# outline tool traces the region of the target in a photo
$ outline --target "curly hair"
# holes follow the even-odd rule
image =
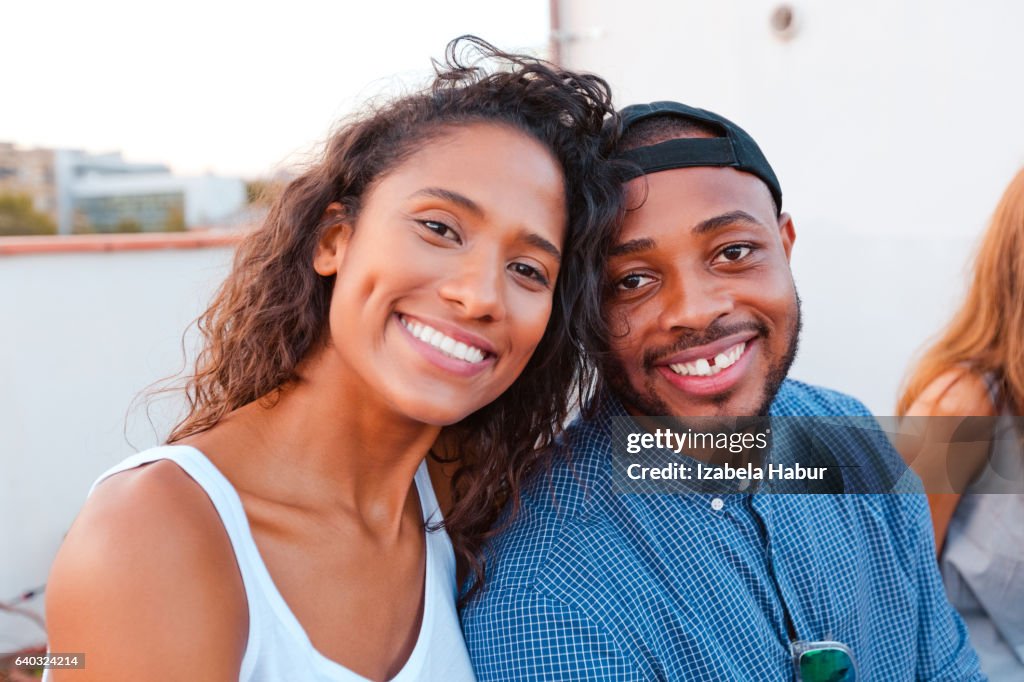
[[[604,123],[615,118],[609,86],[600,77],[568,71],[533,57],[506,53],[475,37],[466,35],[449,42],[444,63],[435,62],[435,78],[426,90],[374,107],[342,127],[330,137],[321,159],[288,184],[272,206],[263,224],[246,236],[237,249],[232,270],[196,324],[204,342],[193,371],[184,380],[188,412],[167,437],[171,443],[210,428],[231,411],[258,399],[276,400],[285,385],[297,379],[297,365],[323,340],[334,279],[314,272],[312,258],[322,234],[340,218],[324,219],[329,203],[340,202],[345,208],[344,219],[355,219],[366,190],[424,144],[459,125],[486,121],[506,125],[530,135],[553,153],[563,171],[567,218],[563,260],[547,329],[522,374],[503,395],[443,432],[456,446],[451,507],[444,522],[461,565],[473,574],[474,592],[483,583],[485,568],[481,550],[505,504],[516,510],[522,482],[545,464],[545,452],[554,442],[573,405],[572,397],[582,395],[593,378],[582,352],[604,334],[600,311],[601,251],[622,215],[621,187],[607,160],[613,139],[602,133]]]

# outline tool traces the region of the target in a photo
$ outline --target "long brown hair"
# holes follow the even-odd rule
[[[340,220],[354,220],[366,189],[419,148],[455,125],[474,122],[498,122],[523,131],[551,150],[563,170],[568,224],[549,326],[523,373],[501,397],[446,430],[447,440],[458,443],[457,467],[453,480],[453,504],[444,521],[462,565],[471,569],[480,585],[484,571],[480,550],[504,504],[518,501],[521,481],[543,463],[543,451],[554,441],[569,412],[569,395],[578,394],[593,380],[581,352],[604,332],[599,310],[601,251],[621,215],[621,189],[605,158],[614,140],[601,132],[604,122],[615,118],[608,85],[599,77],[567,71],[530,57],[505,53],[472,36],[452,40],[429,89],[380,105],[344,125],[330,139],[320,160],[286,186],[261,226],[246,236],[237,249],[232,271],[196,324],[204,342],[192,373],[184,379],[188,413],[167,437],[170,443],[212,427],[229,412],[258,399],[275,400],[284,386],[297,378],[297,364],[323,340],[334,277],[320,277],[311,267],[316,244],[333,222],[323,220],[328,204],[339,201],[346,209]]]
[[[938,340],[927,349],[906,383],[906,387],[897,405],[897,413],[903,416],[929,383],[945,372],[964,366],[979,374],[991,373],[1001,381],[1001,394],[1018,415],[1024,407],[1024,169],[1012,180],[997,206],[990,225],[981,242],[973,267],[972,282],[962,305]]]

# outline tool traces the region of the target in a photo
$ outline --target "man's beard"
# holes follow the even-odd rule
[[[601,374],[603,379],[624,405],[636,414],[647,416],[687,416],[683,415],[672,415],[668,406],[656,393],[652,377],[655,361],[671,353],[679,352],[688,348],[709,344],[735,333],[745,331],[757,331],[759,340],[768,341],[771,334],[763,323],[754,322],[727,327],[713,325],[703,331],[686,334],[670,347],[645,351],[643,359],[646,392],[642,392],[632,385],[623,365],[611,352],[601,361]],[[790,328],[787,349],[777,361],[771,364],[765,377],[761,402],[751,415],[728,415],[733,416],[766,416],[773,401],[789,371],[798,351],[799,337],[802,325],[801,300],[794,290],[796,313],[794,324]],[[709,399],[718,408],[731,398],[731,391]]]

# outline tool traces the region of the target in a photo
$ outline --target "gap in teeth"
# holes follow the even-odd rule
[[[683,376],[712,376],[729,367],[736,362],[745,350],[746,342],[742,342],[710,359],[701,358],[693,362],[672,364],[670,368],[676,373]]]
[[[472,363],[477,363],[483,361],[486,355],[483,351],[477,348],[456,340],[429,326],[406,318],[405,316],[399,315],[400,322],[418,339],[439,350],[450,357]]]

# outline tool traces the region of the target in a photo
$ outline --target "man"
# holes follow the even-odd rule
[[[740,127],[714,114],[669,101],[626,108],[619,155],[634,169],[626,186],[630,209],[607,262],[609,342],[598,355],[607,389],[600,389],[586,416],[573,424],[550,469],[533,480],[512,523],[489,545],[487,580],[462,610],[463,626],[476,673],[481,680],[966,680],[983,679],[963,626],[946,601],[936,569],[927,508],[922,495],[770,494],[772,486],[741,479],[731,493],[639,494],[625,492],[615,452],[623,429],[656,414],[680,418],[767,415],[869,416],[862,404],[842,394],[785,379],[796,351],[801,313],[788,262],[796,234],[790,216],[780,212],[782,193],[777,178],[755,142]],[[862,453],[853,446],[838,465],[856,469]]]

